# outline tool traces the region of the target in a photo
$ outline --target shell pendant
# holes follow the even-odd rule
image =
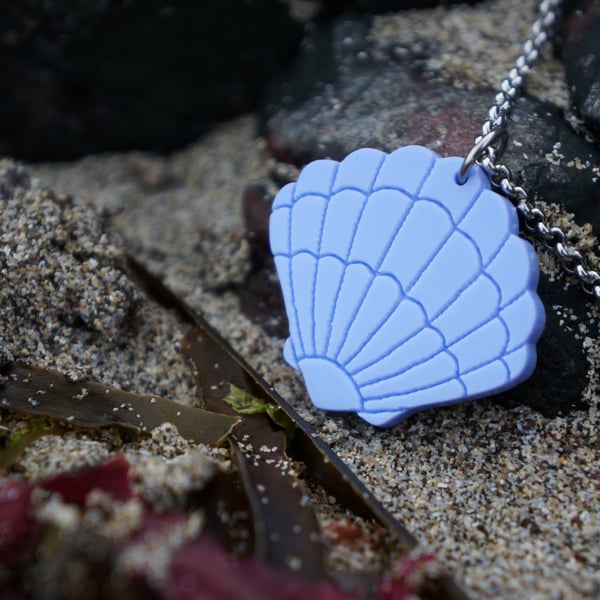
[[[544,327],[545,313],[536,291],[539,269],[533,246],[519,237],[516,211],[507,199],[491,190],[490,182],[481,167],[473,166],[465,183],[459,185],[457,177],[463,158],[443,158],[423,147],[407,146],[388,154],[368,147],[351,153],[343,161],[317,160],[304,167],[297,182],[286,185],[275,198],[270,219],[270,242],[282,290],[290,331],[283,353],[288,363],[301,371],[312,403],[322,410],[353,411],[369,423],[380,426],[391,426],[417,410],[469,400],[503,391],[528,378],[536,363],[535,345]]]

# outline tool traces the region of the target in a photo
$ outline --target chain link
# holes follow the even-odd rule
[[[543,211],[530,200],[526,191],[515,184],[509,168],[499,162],[506,143],[499,134],[506,134],[507,119],[523,87],[526,76],[539,57],[541,49],[552,33],[557,17],[557,13],[562,0],[541,0],[539,7],[539,16],[532,25],[531,36],[524,44],[522,51],[508,75],[500,84],[500,90],[496,95],[487,117],[483,123],[481,135],[476,138],[474,147],[468,154],[460,171],[459,178],[464,179],[468,171],[475,162],[482,166],[489,176],[493,186],[512,201],[521,216],[524,229],[542,241],[552,250],[564,269],[579,280],[584,291],[600,303],[600,273],[590,268],[584,256],[567,243],[567,236],[560,227],[550,226]]]

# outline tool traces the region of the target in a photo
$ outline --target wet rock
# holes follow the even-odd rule
[[[289,335],[289,330],[279,284],[275,272],[274,265],[270,261],[260,269],[250,274],[242,286],[237,287],[236,292],[239,299],[241,312],[253,322],[258,325],[269,335],[273,335],[283,339]]]
[[[565,67],[566,76],[572,92],[572,100],[575,108],[596,139],[600,139],[600,0],[576,0],[567,4],[567,11],[560,30],[560,48]]]
[[[294,109],[281,109],[269,121],[268,139],[271,150],[279,159],[301,165],[315,159],[327,157],[339,160],[355,149],[362,147],[374,147],[389,152],[404,145],[417,144],[431,148],[443,156],[466,156],[480,130],[480,121],[472,116],[482,114],[489,103],[494,91],[476,92],[455,88],[413,77],[403,65],[389,67],[370,77],[365,75],[363,82],[369,86],[360,96],[350,99],[350,91],[344,88],[328,87],[323,92]],[[600,175],[600,152],[583,137],[573,132],[557,107],[533,97],[521,98],[514,111],[509,124],[510,142],[503,160],[512,171],[516,181],[520,182],[535,196],[549,203],[556,203],[575,215],[581,223],[589,222],[596,231],[600,231],[600,207],[596,201],[598,179]],[[362,76],[357,75],[354,82],[358,86]]]
[[[538,291],[546,306],[546,325],[537,346],[538,359],[535,371],[530,378],[515,388],[501,395],[497,401],[508,407],[524,404],[551,418],[569,411],[588,408],[582,393],[588,384],[588,371],[590,366],[584,347],[584,336],[579,329],[579,323],[589,323],[588,311],[582,294],[575,288],[565,291],[562,282],[554,281],[543,275],[539,283]],[[587,333],[594,336],[598,335],[597,326],[593,325]]]
[[[243,284],[236,288],[242,313],[258,325],[268,334],[282,338],[288,336],[288,327],[279,284],[269,246],[269,234],[268,225],[272,198],[278,187],[272,181],[249,185],[243,192],[242,203],[246,235],[250,248],[250,270]],[[271,178],[282,184],[288,181],[280,181],[281,176],[286,180],[284,172],[273,172]]]
[[[372,12],[402,10],[413,8],[426,8],[441,5],[447,5],[459,2],[467,4],[474,4],[480,0],[387,0],[353,0],[350,2],[345,2],[341,0],[337,2],[338,5],[349,6],[363,11]]]
[[[246,237],[250,246],[252,267],[255,269],[261,268],[270,256],[268,249],[268,223],[270,211],[270,204],[271,196],[268,189],[264,184],[257,183],[249,186],[243,193],[242,202],[243,212],[246,231]]]
[[[465,154],[472,146],[472,142],[480,129],[480,122],[472,117],[489,103],[490,93],[469,92],[435,84],[414,77],[408,68],[400,64],[378,69],[374,72],[366,63],[363,69],[359,67],[352,77],[337,86],[327,85],[319,92],[296,108],[278,110],[268,122],[267,138],[271,150],[277,158],[300,165],[315,159],[327,157],[339,160],[358,147],[375,147],[387,151],[412,143],[427,146],[442,154]]]
[[[453,86],[430,76],[418,67],[424,57],[410,54],[382,56],[371,51],[365,31],[369,30],[368,21],[346,19],[335,24],[328,37],[323,34],[287,85],[282,104],[267,121],[268,142],[273,154],[281,160],[300,165],[318,158],[329,157],[338,160],[359,147],[372,146],[389,152],[403,145],[420,144],[435,150],[440,154],[464,156],[470,149],[494,93],[493,89],[474,89]],[[579,226],[590,222],[595,231],[600,231],[600,211],[596,201],[600,154],[592,144],[572,130],[557,106],[528,95],[519,101],[509,123],[510,142],[504,160],[513,172],[515,180],[529,191],[531,198],[543,201],[543,206],[559,205],[561,209],[550,211],[576,243],[592,231],[572,224],[564,213],[573,212]],[[589,365],[584,348],[584,336],[577,327],[570,327],[563,314],[567,310],[580,323],[589,324],[591,316],[580,291],[565,284],[564,275],[552,261],[541,273],[540,293],[548,315],[547,326],[538,348],[539,359],[535,377],[505,396],[552,415],[582,406],[582,393],[588,382],[587,376]],[[328,70],[323,69],[311,84],[307,79],[309,61],[325,54],[329,56]],[[348,44],[343,40],[358,40]],[[294,90],[301,90],[295,98]]]
[[[118,3],[101,0],[74,3],[68,1],[8,0],[0,6],[0,79],[6,88],[0,99],[0,154],[32,160],[60,160],[111,149],[143,148],[164,151],[193,141],[214,122],[253,109],[266,83],[295,50],[300,36],[300,25],[292,19],[283,3],[267,0],[186,0],[175,3],[139,0]]]
[[[524,97],[519,100],[510,121],[509,128],[510,142],[503,160],[512,171],[515,181],[521,182],[532,198],[559,205],[566,211],[575,214],[575,221],[581,224],[590,223],[597,235],[600,231],[600,208],[596,200],[600,173],[600,151],[584,137],[573,130],[564,118],[562,110],[552,104],[533,97]]]

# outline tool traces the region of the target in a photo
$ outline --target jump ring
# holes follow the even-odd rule
[[[460,185],[465,184],[469,172],[473,165],[477,162],[488,147],[492,146],[499,140],[496,150],[498,158],[502,155],[506,147],[508,137],[506,131],[502,128],[495,128],[479,139],[466,156],[459,171],[457,179]]]

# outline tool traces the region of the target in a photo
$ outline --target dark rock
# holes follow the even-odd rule
[[[374,147],[390,152],[403,145],[419,144],[433,149],[442,155],[464,156],[472,147],[473,141],[480,131],[480,121],[472,116],[484,114],[494,92],[476,92],[459,89],[416,78],[401,65],[386,68],[369,79],[367,89],[358,97],[349,100],[344,89],[331,88],[295,109],[281,109],[269,120],[268,139],[271,150],[276,157],[301,165],[315,159],[327,157],[339,160],[358,147]],[[528,96],[519,101],[509,124],[510,143],[503,160],[512,171],[516,182],[522,183],[533,196],[554,203],[575,214],[578,222],[591,224],[600,233],[600,207],[597,202],[597,183],[599,175],[600,152],[583,137],[573,132],[556,106]]]
[[[353,0],[349,1],[339,0],[333,4],[349,7],[349,6],[362,11],[375,12],[401,10],[415,8],[423,8],[460,3],[469,4],[474,4],[480,0]]]
[[[576,0],[567,4],[567,11],[559,32],[559,47],[565,67],[566,77],[572,92],[572,100],[575,108],[597,140],[600,140],[600,0]]]
[[[471,146],[494,95],[494,90],[466,90],[427,78],[415,68],[414,57],[408,56],[405,60],[373,58],[360,30],[369,28],[363,20],[337,22],[328,38],[323,34],[319,41],[330,46],[329,72],[319,74],[325,86],[306,78],[310,71],[301,60],[299,70],[285,88],[289,96],[294,89],[300,90],[300,102],[292,99],[273,112],[267,123],[268,142],[275,157],[300,165],[317,158],[330,157],[338,160],[359,147],[372,146],[389,152],[403,145],[418,144],[431,148],[443,155],[465,156]],[[519,184],[523,184],[533,199],[541,199],[575,213],[576,221],[591,223],[600,232],[600,211],[597,204],[597,183],[600,154],[594,146],[573,131],[557,107],[532,96],[519,100],[509,125],[510,142],[504,158]],[[589,324],[588,308],[579,289],[564,285],[564,276],[561,272],[541,273],[540,292],[547,314],[547,326],[538,346],[538,367],[532,379],[504,396],[507,402],[518,401],[550,415],[584,406],[581,401],[589,367],[579,329],[570,326],[563,314],[566,310],[577,322]],[[327,52],[316,44],[308,61]],[[360,40],[357,46],[346,48],[339,39]]]
[[[566,292],[562,282],[552,281],[546,276],[542,275],[538,290],[546,308],[546,325],[537,346],[538,359],[535,371],[528,380],[498,397],[498,402],[508,407],[518,404],[524,404],[538,411],[548,418],[574,410],[587,408],[582,393],[587,384],[589,366],[583,346],[583,336],[579,333],[577,323],[588,321],[586,314],[586,306],[581,293],[575,287]],[[597,335],[597,327],[594,326],[592,335]]]
[[[265,186],[261,184],[253,184],[245,190],[242,200],[243,212],[247,239],[250,245],[252,268],[255,270],[263,266],[270,254],[268,250],[268,222],[270,211],[270,202],[271,198]]]
[[[277,158],[299,164],[304,164],[316,158],[330,157],[338,160],[359,147],[375,147],[387,151],[412,143],[430,147],[441,154],[466,154],[472,146],[473,140],[480,130],[480,122],[472,115],[483,114],[491,96],[489,93],[469,92],[417,79],[402,65],[393,65],[373,72],[368,66],[356,72],[349,82],[338,87],[324,86],[323,90],[297,108],[279,110],[268,122],[267,138],[271,150]]]
[[[600,233],[600,207],[597,202],[600,154],[597,148],[582,136],[573,131],[563,116],[562,111],[551,103],[541,101],[534,97],[523,97],[517,104],[508,127],[510,142],[503,160],[511,170],[515,180],[523,185],[533,199],[540,199],[547,203],[555,203],[574,215],[577,223],[590,223],[596,233]]]
[[[103,1],[85,2],[26,0],[8,0],[0,6],[0,79],[3,83],[3,93],[0,97],[0,153],[30,160],[66,159],[104,150],[137,148],[164,151],[193,141],[214,122],[253,109],[266,83],[295,51],[302,27],[290,17],[283,3],[267,0],[187,0],[167,4],[159,0],[134,0],[124,3]]]
[[[269,248],[269,239],[268,224],[272,197],[269,191],[269,186],[262,184],[255,184],[248,187],[244,192],[242,200],[243,212],[246,231],[246,236],[250,246],[250,255],[251,265],[250,272],[242,285],[236,288],[240,301],[240,307],[243,313],[254,322],[260,325],[268,334],[283,337],[289,334],[279,284],[275,274],[273,261]]]
[[[267,334],[277,336],[283,339],[288,336],[289,331],[279,284],[275,272],[274,265],[272,259],[260,269],[250,274],[244,284],[236,289],[240,302],[240,308],[243,314],[253,322],[259,325]]]

